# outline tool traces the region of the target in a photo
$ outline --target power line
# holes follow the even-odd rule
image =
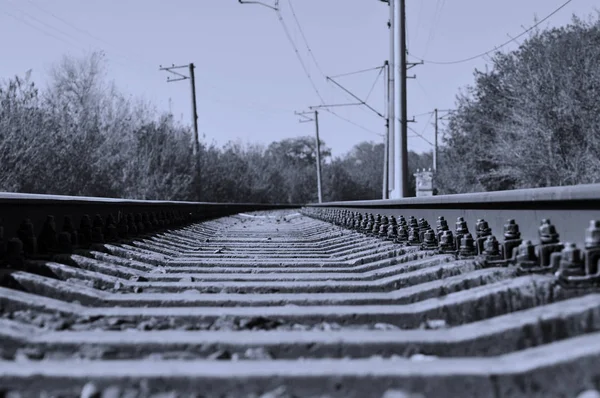
[[[429,118],[425,124],[423,129],[421,133],[422,134],[424,134],[426,129],[427,129],[427,125],[431,122],[431,118],[432,119],[435,112],[434,110],[434,113],[431,113]]]
[[[384,135],[380,133],[378,133],[363,126],[346,118],[343,117],[327,108],[322,108],[326,111],[330,113],[336,117],[365,131],[383,137]]]
[[[373,84],[364,101],[365,102],[367,102],[375,87],[379,79],[382,74],[383,70],[384,67],[382,66]]]
[[[426,55],[430,44],[433,39],[435,33],[435,29],[437,26],[438,16],[442,9],[443,5],[440,0],[437,0],[436,3],[434,12],[433,19],[432,27],[430,28],[425,47],[424,55],[425,53]]]
[[[494,51],[496,51],[513,42],[531,31],[554,15],[562,9],[574,0],[568,0],[541,20],[536,23],[529,28],[522,32],[518,35],[488,51],[467,58],[451,61],[433,61],[424,59],[411,54],[410,55],[415,58],[419,60],[427,63],[443,65],[463,63],[469,61],[485,56]]]
[[[305,64],[295,43],[292,38],[288,28],[278,7],[275,11],[287,37],[295,52],[300,63],[314,90],[321,101],[321,105],[325,104],[324,99],[317,87],[311,74]],[[321,69],[317,60],[313,53],[296,16],[290,1],[289,0],[290,7],[300,31],[304,42],[320,73],[324,76],[326,76]],[[375,134],[382,135],[346,118],[327,108],[322,108],[331,114],[336,117],[363,130]]]
[[[80,49],[82,49],[81,47],[70,42],[59,36],[57,36],[39,27],[28,22],[22,18],[17,17],[13,14],[3,10],[2,12],[7,15],[24,24],[42,33],[47,36],[52,37],[70,46],[76,46]]]
[[[286,36],[296,55],[300,63],[305,74],[309,80],[313,89],[321,101],[321,105],[325,104],[324,99],[316,85],[302,58],[298,49],[281,14],[279,7],[279,0],[276,0],[274,7],[267,6],[275,11]],[[301,35],[305,44],[319,71],[325,76],[321,69],[317,61],[299,24],[299,22],[294,12],[293,7],[290,1],[290,7],[300,30],[301,30]],[[381,135],[361,125],[341,116],[335,112],[324,107],[323,109],[336,117],[365,131],[375,134]],[[240,3],[244,3],[246,1],[240,1]]]
[[[44,8],[40,6],[31,0],[27,0],[30,4],[59,21],[75,30],[86,35],[91,38],[104,44],[114,49],[118,48],[109,42],[92,34],[88,31],[77,26],[63,18]],[[131,58],[119,52],[113,50],[112,53],[130,62],[135,63],[139,63],[140,66],[142,63]]]
[[[414,115],[412,116],[414,117],[418,117],[428,115],[430,115],[434,113],[434,111],[429,111],[431,112],[426,112]]]
[[[294,8],[292,4],[292,0],[288,0],[288,4],[289,4],[292,15],[295,21],[308,52],[320,73],[324,77],[326,76],[315,57],[313,52],[310,46],[309,45],[303,30],[296,15]]]
[[[280,12],[279,8],[277,8],[276,11],[279,20],[283,28],[287,38],[289,42],[292,46],[297,57],[302,67],[314,90],[320,99],[322,104],[325,102],[313,79],[304,62],[296,45],[292,38],[288,28]]]
[[[412,127],[408,126],[408,129],[422,139],[429,144],[433,146],[434,144],[428,140],[422,135],[419,133],[414,129]]]
[[[67,39],[72,40],[74,39],[75,43],[78,40],[71,35],[56,27],[49,24],[44,21],[39,19],[20,8],[16,7],[13,1],[10,1],[11,5],[16,9],[22,14],[26,16],[40,24],[65,36]]]

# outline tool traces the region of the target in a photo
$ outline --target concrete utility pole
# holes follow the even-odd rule
[[[389,94],[389,86],[390,66],[388,61],[385,61],[384,66],[384,70],[385,74],[384,79],[385,83],[384,88],[385,95],[384,95],[386,103],[388,104],[388,108],[385,113],[387,114],[385,118],[386,130],[384,142],[384,155],[383,176],[382,199],[389,199],[389,181],[388,177],[389,173],[389,156],[390,126],[389,105],[390,101]]]
[[[390,31],[390,53],[389,60],[390,66],[388,69],[388,110],[389,130],[387,139],[388,143],[387,147],[388,165],[387,167],[388,175],[387,179],[388,183],[388,190],[386,198],[391,198],[395,187],[395,146],[396,128],[395,103],[395,78],[397,69],[397,65],[395,55],[395,35],[396,31],[395,12],[395,0],[387,0],[390,14],[388,26]]]
[[[388,26],[390,30],[390,56],[391,72],[388,77],[389,89],[389,124],[390,130],[388,152],[389,159],[388,174],[389,198],[402,198],[408,196],[408,162],[407,139],[408,121],[407,114],[407,66],[406,29],[405,0],[379,0],[389,4],[390,16]]]
[[[314,109],[314,120],[306,115],[311,113],[305,112],[300,113],[295,111],[295,114],[304,118],[299,120],[300,123],[312,122],[313,120],[315,123],[316,147],[316,161],[317,179],[318,199],[318,203],[322,203],[322,183],[321,168],[320,139],[319,134],[318,111]]]
[[[163,67],[159,65],[159,70],[164,70],[173,74],[180,77],[174,78],[167,77],[167,82],[172,82],[189,79],[191,80],[192,102],[192,113],[194,132],[192,149],[195,160],[199,151],[198,128],[198,120],[195,87],[194,64],[190,63],[189,65],[175,66],[174,64],[170,67]],[[180,69],[183,68],[189,68],[189,76],[184,75],[180,73],[173,71],[175,69]]]
[[[398,73],[395,83],[397,92],[400,97],[398,102],[395,103],[397,116],[400,122],[400,129],[396,133],[396,138],[395,147],[397,161],[395,165],[395,183],[394,198],[403,198],[408,196],[408,182],[407,125],[408,121],[407,112],[407,84],[406,39],[405,0],[390,0],[396,3],[395,8],[397,28],[397,35],[399,42],[399,54],[395,54],[396,60],[395,73]]]
[[[433,171],[436,172],[437,170],[437,162],[438,142],[438,110],[437,107],[434,111],[435,123],[434,138],[433,159]]]

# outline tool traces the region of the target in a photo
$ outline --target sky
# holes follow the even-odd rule
[[[321,103],[317,90],[328,105],[357,102],[325,76],[330,77],[380,113],[384,113],[384,80],[378,69],[389,57],[388,5],[378,0],[279,0],[280,12],[255,4],[239,4],[237,0],[0,0],[0,80],[23,75],[31,68],[33,81],[43,88],[47,82],[49,69],[65,55],[80,57],[95,51],[104,50],[108,63],[107,75],[122,92],[151,102],[161,111],[172,112],[176,119],[191,126],[191,88],[188,80],[167,83],[168,72],[159,70],[159,66],[195,64],[199,133],[204,142],[222,145],[229,141],[265,144],[287,138],[314,134],[314,123],[300,123],[296,112],[304,112]],[[410,123],[408,149],[418,152],[431,151],[434,134],[432,112],[434,108],[452,109],[459,90],[472,83],[474,69],[484,70],[489,62],[488,56],[453,64],[431,63],[460,60],[489,51],[516,36],[564,4],[566,0],[508,0],[498,1],[466,0],[406,0],[408,61],[427,60],[408,71],[417,78],[408,80],[408,117],[415,116],[415,123]],[[341,156],[361,141],[383,142],[385,120],[364,106],[330,107],[336,115],[319,110],[320,137],[336,156]],[[541,28],[567,25],[574,14],[583,18],[595,15],[598,0],[573,0],[543,24]],[[517,48],[523,37],[502,48],[505,52]],[[334,76],[362,70],[368,71],[339,77]],[[264,0],[266,4],[274,5],[275,0]]]

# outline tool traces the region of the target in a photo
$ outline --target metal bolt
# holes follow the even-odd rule
[[[379,230],[379,236],[382,237],[386,237],[389,226],[389,220],[387,216],[383,216],[381,222],[381,224]]]
[[[461,239],[461,244],[459,250],[461,255],[470,255],[475,254],[476,250],[473,237],[470,233],[466,233]]]
[[[436,245],[437,243],[436,235],[432,228],[430,228],[425,232],[424,237],[424,244],[429,246]]]
[[[559,242],[559,236],[556,231],[555,226],[551,224],[550,220],[546,219],[543,219],[541,225],[538,230],[540,240],[542,244],[550,244]]]
[[[458,217],[456,222],[455,225],[455,232],[457,236],[463,235],[469,233],[468,229],[467,224],[463,217]]]
[[[585,248],[587,249],[596,248],[600,247],[600,220],[591,220],[589,226],[585,232]]]
[[[411,228],[417,228],[419,227],[418,222],[415,218],[414,216],[410,216],[408,225],[410,229]]]
[[[399,225],[397,228],[397,236],[396,241],[399,242],[403,242],[408,241],[409,236],[407,227],[404,225]]]
[[[491,235],[491,229],[486,221],[482,219],[478,219],[477,221],[476,228],[476,236],[479,238]]]
[[[533,261],[536,259],[535,252],[535,247],[530,240],[524,240],[517,248],[517,256],[516,258],[517,262],[526,261]]]
[[[505,240],[507,240],[520,239],[521,235],[519,230],[519,226],[516,223],[514,219],[509,219],[505,225],[504,226],[504,236]]]
[[[455,250],[455,244],[453,235],[452,231],[446,230],[448,231],[443,231],[440,237],[440,241],[439,244],[440,248],[445,249],[450,249]]]
[[[447,228],[447,222],[443,216],[438,216],[438,218],[436,222],[436,229],[438,232],[441,231],[442,225],[446,225]]]
[[[408,234],[408,240],[410,244],[415,244],[420,243],[419,235],[418,233],[418,229],[416,228],[410,228]]]
[[[561,256],[561,271],[568,275],[585,275],[585,267],[581,253],[581,250],[573,243],[565,243],[564,249],[560,252]]]
[[[400,215],[398,221],[398,225],[401,225],[408,226],[406,219],[405,220],[404,216]]]
[[[495,236],[491,235],[489,236],[488,236],[484,242],[484,254],[491,256],[496,256],[500,254],[499,247],[499,243],[495,237]]]

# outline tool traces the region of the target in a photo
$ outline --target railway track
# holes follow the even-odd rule
[[[600,385],[600,304],[598,266],[600,243],[600,187],[581,187],[394,201],[343,202],[289,209],[273,206],[120,201],[92,199],[4,195],[0,200],[3,222],[0,232],[1,281],[0,286],[0,396],[13,397],[478,397],[593,397]]]

